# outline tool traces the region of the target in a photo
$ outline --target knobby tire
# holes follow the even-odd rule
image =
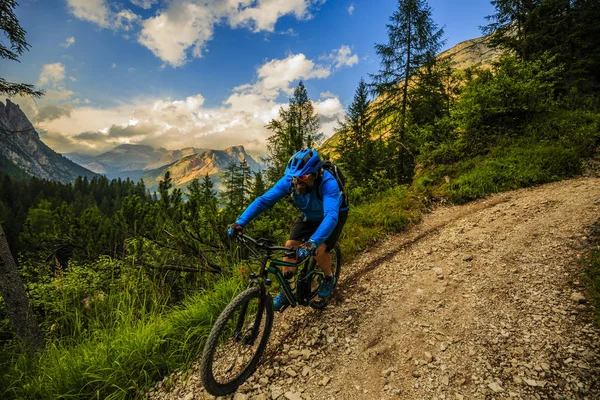
[[[273,305],[272,298],[268,295],[263,295],[260,287],[250,287],[233,299],[219,316],[210,333],[205,346],[201,363],[202,369],[201,378],[207,392],[216,396],[223,396],[234,392],[255,370],[261,355],[265,349],[271,331],[273,320]],[[245,323],[239,336],[232,335],[232,331],[238,326],[239,313],[246,309]],[[251,345],[246,344],[246,340],[258,320],[260,330]],[[240,371],[227,378],[223,377],[246,355],[249,359],[237,367]],[[224,368],[219,363],[226,365],[232,363],[232,367]]]

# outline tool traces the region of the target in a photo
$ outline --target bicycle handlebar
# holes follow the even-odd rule
[[[272,240],[263,238],[256,239],[241,233],[236,236],[232,239],[242,242],[251,242],[256,246],[264,250],[269,251],[281,251],[285,252],[285,256],[296,256],[296,249],[290,247],[278,246],[271,245],[274,243]]]

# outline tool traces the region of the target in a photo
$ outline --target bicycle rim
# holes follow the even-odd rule
[[[325,307],[331,297],[325,298],[320,298],[317,293],[324,276],[322,273],[314,273],[309,283],[310,285],[310,306],[317,309],[321,309]],[[337,286],[339,279],[341,268],[341,251],[339,245],[337,245],[331,250],[332,260],[332,272],[336,280],[335,286]],[[310,271],[318,270],[316,262],[314,258],[311,260]]]
[[[264,350],[271,330],[273,318],[273,310],[272,299],[268,296],[262,296],[260,287],[252,287],[239,294],[225,309],[218,318],[207,340],[202,359],[202,380],[206,390],[216,396],[222,396],[233,392],[253,373]]]

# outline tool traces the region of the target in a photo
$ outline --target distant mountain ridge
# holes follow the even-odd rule
[[[231,162],[239,163],[245,160],[248,165],[253,172],[257,172],[265,169],[264,165],[260,164],[248,154],[243,146],[239,145],[230,147],[224,150],[205,150],[196,154],[192,154],[184,157],[173,163],[153,170],[144,171],[142,177],[147,187],[151,189],[158,187],[158,183],[164,176],[167,170],[170,172],[173,182],[176,187],[184,188],[195,178],[201,179],[208,174],[219,189],[223,189],[223,173]]]
[[[140,176],[140,171],[155,169],[172,163],[186,156],[198,153],[207,149],[194,148],[192,147],[176,150],[169,150],[162,148],[156,149],[150,146],[133,144],[122,144],[105,153],[95,156],[73,153],[64,154],[66,157],[79,164],[97,173],[106,175],[109,179],[128,176],[133,179],[131,175]]]
[[[77,164],[51,149],[41,141],[37,132],[19,106],[6,99],[6,105],[0,102],[0,170],[10,175],[23,177],[30,176],[36,176],[44,179],[60,181],[66,183],[73,182],[77,176],[86,176],[90,178],[99,175]]]
[[[148,145],[125,144],[120,145],[109,151],[96,156],[73,153],[65,154],[73,161],[85,166],[95,172],[106,175],[109,179],[126,178],[136,181],[143,179],[147,188],[154,192],[158,187],[158,183],[164,176],[165,172],[169,170],[175,186],[184,188],[195,178],[201,178],[208,174],[217,186],[223,188],[221,175],[231,162],[239,163],[245,160],[252,171],[257,172],[265,169],[265,166],[258,162],[246,152],[244,147],[240,145],[221,150],[202,149],[192,147],[176,150],[156,149]]]

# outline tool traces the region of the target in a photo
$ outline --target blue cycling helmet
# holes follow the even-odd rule
[[[296,177],[316,173],[322,165],[322,162],[317,152],[314,150],[307,148],[299,151],[291,157],[286,166],[285,175]]]

